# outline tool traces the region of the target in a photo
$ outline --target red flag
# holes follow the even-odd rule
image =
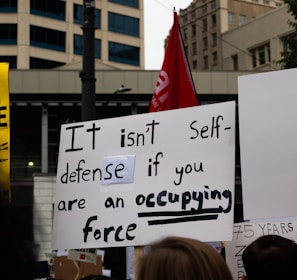
[[[170,34],[161,71],[158,78],[150,107],[149,112],[154,112],[189,107],[199,105],[196,95],[195,88],[186,56],[179,28],[177,12],[174,10],[174,22]]]

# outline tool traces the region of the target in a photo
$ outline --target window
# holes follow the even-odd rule
[[[246,23],[246,16],[244,15],[239,15],[239,25],[241,25],[245,23]]]
[[[123,15],[110,12],[108,14],[108,30],[110,31],[128,35],[139,37],[139,19]]]
[[[211,4],[211,8],[212,10],[216,9],[216,1],[212,1]]]
[[[188,29],[186,28],[185,27],[183,32],[184,36],[184,40],[187,40],[188,38]]]
[[[257,51],[253,50],[251,51],[252,63],[253,68],[256,68],[257,66],[257,59],[256,52]]]
[[[213,47],[217,45],[217,35],[218,34],[214,33],[212,35],[212,45]]]
[[[60,31],[31,25],[30,28],[30,45],[33,46],[49,49],[66,52],[65,51],[65,32]]]
[[[51,69],[57,67],[58,67],[65,64],[66,63],[63,63],[55,61],[43,59],[38,58],[30,57],[30,69]]]
[[[204,32],[206,32],[208,28],[207,19],[208,18],[206,18],[202,20],[202,27]]]
[[[79,55],[83,55],[83,36],[75,34],[73,39],[74,49],[74,54]],[[101,40],[99,39],[95,39],[94,44],[95,42],[94,50],[95,54],[95,58],[100,59],[101,57]]]
[[[234,14],[230,12],[228,14],[228,22],[229,24],[233,24],[234,22]]]
[[[44,1],[36,0],[31,0],[30,3],[30,10],[31,14],[32,14],[53,18],[63,20],[65,20],[65,1],[55,0],[42,0]]]
[[[204,16],[207,12],[207,5],[203,5],[205,6],[202,6],[202,13]]]
[[[198,43],[194,42],[192,44],[192,55],[196,55],[197,53],[197,44]]]
[[[138,2],[140,1],[136,0],[109,0],[109,2],[111,2],[127,6],[137,8],[139,7],[139,3]]]
[[[196,24],[193,24],[192,27],[192,36],[196,36]]]
[[[212,57],[213,55],[213,65],[217,65],[218,60],[218,56],[217,52],[213,52]]]
[[[203,39],[203,50],[207,50],[208,48],[208,39],[209,38],[205,37]]]
[[[264,46],[262,46],[258,48],[259,60],[259,64],[261,65],[265,64],[265,51]]]
[[[271,57],[270,46],[269,44],[265,44],[251,50],[250,49],[250,53],[252,58],[252,64],[253,68],[255,68],[263,65],[268,64],[271,62]]]
[[[0,62],[8,62],[9,64],[9,69],[17,69],[17,56],[0,56]]]
[[[5,13],[9,12],[16,13],[17,11],[17,0],[1,0],[0,3],[0,12],[5,12]]]
[[[192,63],[193,67],[192,65],[193,69],[197,69],[197,61],[195,59]]]
[[[203,57],[204,65],[204,69],[208,69],[208,56],[207,55]]]
[[[139,66],[139,48],[134,46],[126,45],[118,43],[113,42],[109,42],[108,44],[109,56],[109,61],[117,62],[126,64],[131,65]]]
[[[83,23],[83,6],[78,4],[74,4],[73,11],[73,15],[74,23],[82,25]],[[97,9],[95,9],[95,15],[94,24],[96,28],[100,29],[101,27],[101,10]]]
[[[216,27],[217,22],[216,19],[216,14],[213,14],[211,17],[212,23],[212,27]]]
[[[238,70],[238,55],[237,54],[232,56],[233,70]]]
[[[10,45],[14,45],[17,44],[17,25],[15,24],[0,24],[0,44]]]

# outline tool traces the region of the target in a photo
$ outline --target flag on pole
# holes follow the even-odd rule
[[[162,67],[155,88],[151,104],[150,105],[149,112],[154,112],[189,107],[199,105],[196,95],[196,93],[192,77],[188,62],[186,56],[183,44],[179,26],[177,13],[174,9],[174,22],[170,34]]]
[[[10,115],[9,111],[10,107],[9,96],[9,84],[8,80],[9,70],[9,63],[0,63],[0,190],[5,200],[10,202]]]

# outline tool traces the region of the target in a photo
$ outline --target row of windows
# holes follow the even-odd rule
[[[31,10],[42,11],[49,14],[54,15],[59,15],[65,18],[65,2],[60,0],[31,0],[30,4]],[[0,11],[3,12],[17,12],[17,7],[18,1],[16,0],[1,0],[0,3]],[[109,0],[109,2],[111,2],[126,6],[137,8],[139,8],[139,1],[137,0]]]
[[[198,28],[202,29],[203,32],[208,32],[208,18],[204,18],[203,20],[202,18],[202,26],[200,26],[195,23],[191,25],[192,37],[195,37],[197,34],[197,25],[198,27]],[[217,19],[216,14],[212,14],[214,15],[211,15],[211,27],[214,28],[216,27],[217,23]],[[188,28],[184,28],[183,32],[183,36],[184,40],[187,40],[188,38]]]
[[[1,0],[0,3],[0,11],[2,11],[8,13],[16,13],[17,11],[17,0]]]
[[[31,0],[30,12],[35,15],[52,18],[64,21],[66,12],[65,9],[65,2],[60,0],[46,0],[42,1],[38,0]],[[108,14],[108,31],[132,36],[139,37],[139,20],[140,19],[110,12]],[[17,0],[0,0],[0,12],[7,12],[8,10],[16,12]],[[75,24],[83,25],[83,6],[78,4],[74,4],[73,15],[73,19]],[[95,8],[95,12],[94,27],[100,29],[101,27],[101,10]],[[133,7],[138,7],[138,0],[128,1],[113,1],[109,1]]]
[[[235,22],[235,14],[230,12],[228,14],[228,23],[230,24],[234,24]],[[239,25],[241,25],[245,23],[246,23],[247,19],[245,15],[239,15]]]
[[[42,1],[38,0],[31,0],[30,3],[30,10],[31,14],[34,14],[52,18],[63,20],[65,20],[65,1],[53,0]]]
[[[210,69],[209,68],[209,59],[208,55],[205,55],[203,58],[203,66],[204,70]],[[217,52],[213,52],[212,55],[212,64],[213,66],[217,65],[218,61],[218,54]]]
[[[66,40],[66,36],[65,32],[53,30],[36,26],[30,26],[30,45],[33,46],[60,51],[65,51]],[[132,46],[118,43],[114,42],[108,42],[109,56],[109,61],[117,62],[132,65],[139,66],[140,60],[140,55],[139,48]],[[0,44],[16,44],[17,40],[16,24],[5,24],[0,26]],[[74,49],[74,53],[78,55],[83,55],[83,36],[75,34],[73,39]],[[94,49],[95,53],[95,57],[99,59],[101,58],[101,39],[95,39],[95,44]]]
[[[182,16],[184,23],[187,23],[189,15],[190,15],[191,19],[189,20],[194,20],[199,17],[204,16],[208,13],[215,10],[217,6],[216,3],[216,1],[211,1],[210,3],[203,5],[199,7],[192,11],[191,12],[190,14],[186,14]]]

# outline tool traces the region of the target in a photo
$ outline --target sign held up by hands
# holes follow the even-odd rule
[[[61,133],[56,192],[54,207],[53,249],[96,248],[146,245],[155,240],[168,235],[180,235],[199,239],[203,241],[232,240],[234,196],[235,141],[235,101],[227,102],[181,109],[109,119],[67,124],[61,126]]]

